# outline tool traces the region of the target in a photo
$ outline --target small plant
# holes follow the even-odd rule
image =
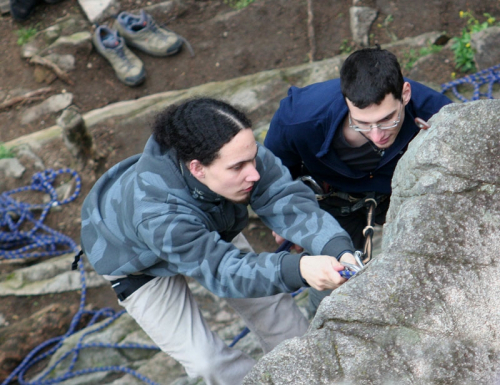
[[[244,8],[246,7],[255,1],[256,0],[224,0],[224,3],[229,5],[231,7],[239,10]]]
[[[37,34],[37,29],[33,27],[28,27],[30,28],[21,28],[14,33],[16,33],[18,37],[17,44],[21,46],[25,44],[30,41],[33,36]]]
[[[380,28],[383,28],[388,36],[392,41],[397,41],[398,39],[394,32],[393,33],[390,29],[390,25],[394,20],[394,19],[393,15],[389,14],[384,20],[382,24],[379,23],[377,26]]]
[[[441,51],[443,47],[438,45],[433,44],[429,44],[428,46],[420,48],[418,51],[414,49],[410,49],[409,52],[404,54],[403,59],[404,64],[403,65],[404,69],[408,71],[412,69],[416,61],[422,57],[426,56],[430,54],[437,53]]]
[[[3,143],[0,143],[0,159],[11,158],[15,157],[14,156],[13,152],[9,149],[5,147]]]
[[[495,24],[496,19],[486,12],[482,15],[486,17],[486,21],[480,23],[478,19],[469,11],[465,12],[460,10],[460,18],[467,19],[467,24],[465,28],[463,28],[461,36],[452,38],[453,43],[452,44],[451,49],[454,53],[455,61],[455,68],[463,72],[475,72],[476,68],[474,62],[474,51],[470,43],[472,34],[483,30]]]
[[[340,50],[340,54],[347,54],[351,53],[353,49],[353,45],[346,39],[344,39],[341,43],[339,49]]]

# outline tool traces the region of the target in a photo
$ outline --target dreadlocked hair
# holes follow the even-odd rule
[[[152,127],[153,137],[163,150],[175,148],[179,160],[186,162],[196,159],[203,165],[208,166],[218,157],[220,149],[242,130],[251,128],[251,121],[242,112],[225,102],[209,98],[195,98],[178,105],[172,105],[157,115]]]

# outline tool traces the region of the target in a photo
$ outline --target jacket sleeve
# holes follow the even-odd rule
[[[188,205],[183,205],[181,201],[170,202],[171,212],[162,212],[161,207],[166,205],[151,205],[151,211],[146,220],[142,221],[137,228],[138,235],[152,252],[149,256],[167,262],[170,273],[175,274],[180,274],[192,277],[211,292],[221,297],[247,298],[268,296],[283,292],[293,292],[304,285],[299,272],[298,267],[300,256],[291,254],[287,252],[273,253],[266,253],[242,252],[232,244],[224,241],[217,232],[208,230],[200,217]],[[285,264],[286,274],[282,272],[282,264]],[[147,261],[150,266],[155,261]],[[296,266],[289,271],[289,266]],[[154,273],[154,268],[149,270]]]
[[[347,233],[330,214],[320,208],[311,189],[301,182],[292,180],[291,175],[278,158],[263,146],[259,146],[257,165],[261,178],[256,184],[254,192],[251,198],[251,205],[253,209],[267,226],[286,239],[301,246],[309,252],[315,255],[323,254],[335,256],[346,250],[354,250],[351,239]]]

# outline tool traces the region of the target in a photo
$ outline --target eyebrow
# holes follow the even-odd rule
[[[258,147],[256,146],[255,156],[253,158],[249,159],[247,159],[241,160],[235,163],[228,166],[228,169],[234,168],[234,167],[239,165],[245,163],[252,161],[256,159],[258,154]]]
[[[383,120],[387,119],[394,115],[397,111],[397,109],[390,113],[378,121],[379,122]],[[374,122],[368,122],[357,120],[359,119],[352,118],[352,114],[350,118],[361,124],[371,124]]]

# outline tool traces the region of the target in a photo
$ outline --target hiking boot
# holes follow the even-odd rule
[[[183,41],[177,34],[167,29],[159,27],[151,17],[142,9],[139,16],[125,12],[121,12],[117,17],[114,23],[114,26],[125,40],[128,46],[136,48],[150,55],[163,57],[172,55],[178,53],[182,47]]]
[[[27,20],[38,3],[38,0],[10,0],[10,12],[14,19],[19,20]]]
[[[119,35],[117,31],[103,25],[96,28],[92,41],[97,51],[109,61],[113,68],[119,80],[129,86],[135,86],[141,84],[145,79],[145,71],[144,66],[141,60],[127,48],[123,38]]]

